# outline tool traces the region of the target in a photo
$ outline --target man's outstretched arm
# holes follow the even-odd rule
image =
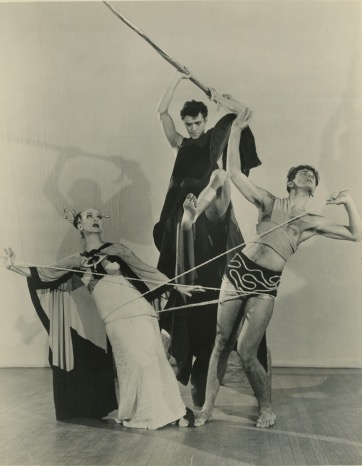
[[[181,80],[189,77],[190,76],[183,73],[177,71],[173,76],[169,84],[162,97],[157,109],[160,118],[164,133],[172,148],[176,148],[180,146],[184,137],[181,134],[177,132],[173,120],[168,112],[169,106],[171,102],[176,88],[178,84]]]
[[[252,115],[251,109],[246,108],[244,112],[238,115],[237,117],[233,122],[229,138],[227,154],[227,171],[232,181],[236,187],[247,200],[258,207],[262,206],[264,197],[271,196],[269,192],[257,186],[253,183],[250,180],[241,170],[239,147],[241,132],[249,125]]]
[[[316,228],[316,233],[329,238],[353,241],[362,241],[362,219],[352,198],[348,191],[341,191],[339,192],[332,193],[326,203],[329,205],[339,205],[343,204],[347,212],[349,219],[349,225],[347,226],[336,224],[329,220],[323,217],[320,218],[318,226]]]

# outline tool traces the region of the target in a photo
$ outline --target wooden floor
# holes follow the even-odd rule
[[[115,423],[112,416],[101,421],[79,419],[71,422],[59,422],[55,420],[53,407],[50,369],[0,369],[0,465],[7,465],[151,465],[230,466],[254,464],[259,465],[362,465],[362,370],[344,369],[309,369],[275,368],[273,380],[273,402],[278,424],[269,429],[261,430],[254,427],[256,416],[256,401],[245,378],[236,367],[236,361],[231,359],[225,381],[218,398],[213,421],[201,428],[193,429],[169,426],[156,431],[123,428]],[[191,406],[189,388],[181,387],[186,405]]]

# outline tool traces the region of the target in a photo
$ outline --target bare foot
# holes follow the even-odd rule
[[[206,422],[210,422],[212,419],[212,412],[206,411],[201,410],[197,417],[195,421],[195,427],[203,426]]]
[[[271,409],[269,409],[261,410],[259,418],[257,420],[256,427],[259,428],[266,428],[271,426],[275,424],[276,416]]]
[[[188,194],[183,204],[184,211],[182,220],[181,225],[182,230],[186,231],[190,229],[195,222],[197,218],[197,200],[196,196],[191,193],[189,194]]]

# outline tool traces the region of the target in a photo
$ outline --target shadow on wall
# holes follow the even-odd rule
[[[89,207],[96,207],[104,214],[112,217],[105,220],[104,240],[112,242],[127,241],[141,245],[153,245],[152,234],[153,223],[150,196],[150,185],[138,162],[127,159],[120,155],[103,156],[84,151],[76,147],[63,147],[42,141],[24,141],[17,138],[17,142],[35,145],[42,151],[53,152],[57,157],[50,171],[46,171],[47,175],[42,188],[43,194],[58,215],[59,229],[66,232],[60,244],[54,244],[54,250],[57,261],[83,248],[83,244],[77,231],[69,223],[69,228],[65,225],[68,221],[62,219],[64,208],[79,210]],[[16,323],[17,329],[22,336],[22,341],[28,346],[43,330],[36,322],[30,326],[24,317],[19,317]]]
[[[344,95],[339,98],[340,103],[329,119],[322,134],[322,142],[320,164],[321,176],[328,190],[328,194],[339,189],[347,189],[351,188],[351,175],[354,175],[353,184],[360,184],[357,180],[361,163],[359,155],[361,148],[360,137],[362,118],[360,100],[357,98],[360,93],[360,83],[361,79],[360,64],[360,50],[359,40],[355,40],[350,48],[352,56],[346,89]]]
[[[111,215],[110,220],[105,220],[104,229],[104,239],[113,242],[125,240],[142,245],[152,245],[152,212],[150,198],[150,185],[137,161],[126,159],[120,155],[101,156],[84,151],[76,147],[69,146],[64,148],[57,146],[58,157],[44,184],[43,191],[46,197],[53,206],[57,213],[63,214],[63,208],[74,209],[78,211],[88,207],[98,208],[105,215]],[[79,236],[76,231],[70,229],[59,248],[57,260],[74,251],[76,240]],[[81,249],[81,241],[79,241],[76,250]]]
[[[328,194],[336,190],[350,188],[351,183],[356,184],[355,178],[351,180],[351,174],[357,176],[361,167],[361,163],[359,159],[359,153],[361,146],[358,142],[360,139],[360,131],[362,120],[361,112],[356,103],[355,99],[350,99],[353,94],[353,88],[351,91],[347,91],[341,102],[327,124],[323,133],[322,148],[320,163],[321,176],[328,190]]]

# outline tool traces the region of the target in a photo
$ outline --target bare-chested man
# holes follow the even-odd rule
[[[290,169],[287,176],[287,188],[289,196],[283,199],[279,199],[266,190],[254,185],[240,170],[240,165],[237,149],[241,133],[248,125],[251,118],[251,110],[246,110],[234,120],[229,140],[227,165],[227,172],[235,186],[246,199],[256,206],[259,212],[259,218],[256,229],[259,236],[247,245],[242,251],[238,251],[226,267],[221,288],[217,318],[217,334],[214,349],[210,360],[205,403],[195,423],[196,426],[201,426],[211,419],[215,400],[225,373],[229,355],[236,341],[239,359],[258,400],[259,414],[256,426],[262,428],[274,425],[276,417],[272,409],[266,374],[265,370],[257,359],[257,349],[272,316],[275,298],[283,269],[287,261],[301,243],[316,235],[321,235],[328,238],[358,241],[362,240],[362,220],[348,191],[333,192],[325,203],[332,205],[344,205],[349,219],[348,226],[337,224],[319,215],[310,214],[306,210],[306,205],[319,182],[319,173],[310,165],[301,165]],[[197,201],[189,209],[190,222],[197,216]],[[241,310],[242,301],[246,301],[245,308]]]
[[[226,262],[225,256],[195,270],[194,268],[233,247],[242,243],[243,239],[235,219],[230,199],[230,185],[224,169],[225,165],[224,150],[226,146],[234,114],[244,110],[245,106],[228,96],[222,96],[213,90],[212,100],[223,106],[230,113],[221,118],[214,128],[206,130],[208,110],[205,104],[194,100],[186,102],[181,111],[181,118],[189,137],[184,137],[177,130],[168,109],[179,81],[190,76],[177,71],[166,90],[157,109],[165,136],[167,140],[176,153],[176,157],[169,186],[159,222],[155,225],[154,232],[155,243],[160,252],[157,268],[169,276],[182,276],[177,282],[219,289]],[[193,309],[184,309],[161,314],[161,326],[171,334],[171,352],[177,363],[177,379],[186,386],[191,379],[191,389],[194,405],[201,407],[205,400],[206,379],[209,361],[216,335],[216,318],[218,291],[209,290],[202,295],[187,299],[187,304],[193,304]],[[250,129],[239,142],[242,147],[240,151],[246,158],[242,168],[248,173],[249,169],[260,164],[256,152],[254,139]],[[198,199],[198,214],[190,223],[189,208],[193,203],[195,195]],[[184,305],[186,302],[175,302],[173,306]],[[182,274],[190,269],[194,269],[192,273]],[[266,354],[265,340],[262,352]],[[266,356],[263,363],[267,367]],[[204,306],[202,302],[211,303]]]

